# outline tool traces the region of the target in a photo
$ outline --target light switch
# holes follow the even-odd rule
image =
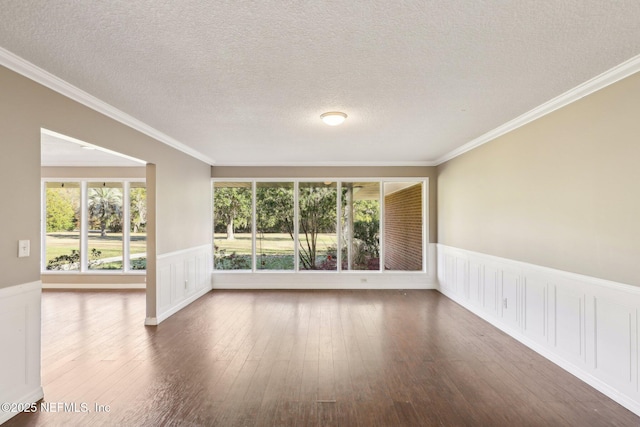
[[[19,240],[18,245],[18,257],[26,257],[30,256],[30,240]]]

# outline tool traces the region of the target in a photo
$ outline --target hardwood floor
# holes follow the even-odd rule
[[[156,327],[143,327],[145,298],[143,292],[44,291],[42,313],[42,376],[46,403],[75,404],[76,408],[60,406],[61,412],[22,413],[7,422],[6,426],[42,425],[51,426],[157,426],[164,425],[201,426],[639,426],[640,418],[435,291],[213,291]],[[95,405],[103,405],[104,412],[96,412]]]

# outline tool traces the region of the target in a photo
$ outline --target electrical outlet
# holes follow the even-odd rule
[[[30,256],[30,240],[19,240],[18,243],[18,257],[26,257]]]
[[[508,308],[508,299],[506,298],[504,298],[503,303],[503,308],[506,309]]]

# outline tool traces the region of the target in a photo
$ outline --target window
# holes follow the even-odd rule
[[[214,268],[220,270],[252,270],[252,184],[247,182],[220,182],[214,184],[214,250]]]
[[[323,179],[325,180],[214,181],[214,265],[216,270],[258,271],[379,272],[387,271],[406,272],[425,272],[426,235],[425,222],[425,182],[421,180],[381,180],[369,179],[347,180]]]
[[[342,184],[341,211],[342,249],[342,270],[380,270],[380,182],[347,182]]]
[[[129,188],[129,249],[129,269],[134,270],[146,270],[146,245],[147,237],[146,233],[147,213],[147,201],[146,187],[145,183],[139,182],[131,182]]]
[[[271,270],[292,271],[295,267],[294,186],[293,182],[257,182],[256,187],[256,270]]]
[[[144,182],[131,181],[93,182],[79,180],[74,182],[45,182],[43,186],[44,191],[43,206],[44,225],[46,229],[43,235],[43,271],[116,272],[128,272],[132,270],[146,270],[146,187]]]
[[[301,270],[337,270],[337,243],[336,216],[337,208],[337,186],[336,182],[327,181],[319,183],[299,183],[299,230],[298,234],[299,248],[299,265]]]
[[[107,182],[96,183],[88,183],[87,202],[88,234],[88,270],[123,270],[123,192],[122,183]]]
[[[45,216],[44,251],[44,269],[49,270],[76,271],[80,269],[80,201],[81,197],[80,184],[76,182],[58,182],[54,183],[47,183],[44,187],[46,212]]]

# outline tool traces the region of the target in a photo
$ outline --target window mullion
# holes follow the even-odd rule
[[[256,256],[256,235],[257,231],[256,222],[256,195],[257,189],[256,181],[252,181],[252,228],[252,233],[251,231],[252,239],[252,257],[251,255],[252,263],[252,272],[256,272],[257,267]]]
[[[297,272],[299,271],[299,193],[299,182],[294,180],[294,271]]]
[[[47,218],[46,189],[46,182],[42,182],[41,185],[41,271],[45,271],[47,263],[46,258],[46,250],[47,228]]]
[[[384,272],[385,258],[385,212],[384,189],[384,181],[380,181],[379,186],[379,203],[380,207],[379,222],[379,237],[380,241],[379,245],[380,249],[379,260],[379,270]]]
[[[80,220],[80,272],[88,272],[88,196],[88,188],[87,181],[81,181]]]
[[[337,181],[337,202],[336,211],[337,215],[336,224],[337,247],[336,252],[336,264],[337,272],[341,272],[342,248],[341,239],[342,241],[342,194],[341,181]]]
[[[130,269],[130,200],[130,182],[126,181],[123,184],[123,228],[122,232],[123,240],[123,272],[128,272]]]

